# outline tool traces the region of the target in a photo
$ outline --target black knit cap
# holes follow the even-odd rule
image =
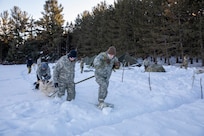
[[[75,50],[71,50],[68,54],[68,57],[71,57],[76,58],[77,56],[77,52]]]

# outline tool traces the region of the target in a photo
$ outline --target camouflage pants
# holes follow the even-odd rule
[[[76,95],[75,88],[75,84],[73,83],[69,83],[65,84],[63,83],[59,83],[59,89],[58,96],[61,97],[63,95],[65,95],[65,90],[67,90],[67,101],[70,101],[75,99],[75,93]]]
[[[109,80],[106,78],[99,76],[95,75],[96,79],[96,83],[97,82],[99,86],[98,95],[98,101],[100,102],[104,102],[105,98],[107,97],[108,91]]]

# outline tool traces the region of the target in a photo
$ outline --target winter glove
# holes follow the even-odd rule
[[[58,83],[54,83],[55,88],[59,87],[58,86]]]
[[[52,77],[46,74],[44,77],[45,80],[48,80]]]
[[[113,66],[113,69],[119,69],[120,65],[120,62],[115,62]]]

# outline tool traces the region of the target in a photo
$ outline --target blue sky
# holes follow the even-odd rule
[[[46,0],[0,0],[0,13],[1,13],[6,10],[8,10],[10,14],[10,10],[13,9],[14,6],[18,6],[22,11],[26,11],[28,14],[29,15],[33,16],[34,19],[39,19],[43,15],[40,13],[44,11],[43,6],[44,5]],[[82,12],[86,10],[91,11],[92,11],[92,8],[102,1],[105,1],[103,0],[58,0],[58,4],[62,4],[63,8],[64,7],[63,11],[64,17],[64,19],[70,23],[72,21],[73,23],[78,14],[84,13]],[[114,0],[105,0],[108,5],[109,5],[114,3]]]

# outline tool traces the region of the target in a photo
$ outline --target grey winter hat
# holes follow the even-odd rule
[[[43,70],[47,70],[48,66],[49,65],[45,62],[42,62],[41,65],[41,69]]]
[[[77,56],[77,52],[75,50],[72,50],[68,53],[68,57],[76,58]]]

